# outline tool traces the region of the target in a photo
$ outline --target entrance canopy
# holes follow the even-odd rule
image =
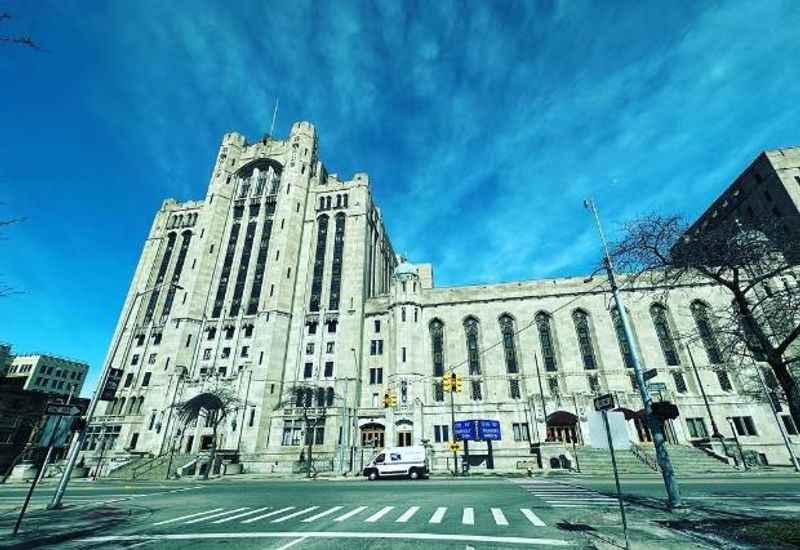
[[[546,422],[547,426],[572,426],[576,424],[578,420],[577,416],[567,411],[557,411],[547,416]]]

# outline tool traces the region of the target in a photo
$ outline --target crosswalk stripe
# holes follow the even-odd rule
[[[320,506],[312,506],[306,508],[279,518],[272,520],[271,524],[272,523],[280,523],[314,510],[318,509]]]
[[[367,506],[360,506],[341,516],[334,519],[334,521],[339,522],[344,521],[368,508]]]
[[[519,509],[525,517],[534,525],[536,526],[543,527],[547,525],[531,510],[526,508]]]
[[[159,522],[152,524],[155,526],[163,525],[171,523],[204,515],[209,514],[223,510],[225,508],[216,508],[211,510],[207,510],[202,512],[191,514],[167,520]]]
[[[290,506],[275,511],[242,521],[241,524],[248,524],[263,519],[294,509],[294,506]]]
[[[401,523],[408,522],[411,517],[419,510],[419,506],[412,506],[397,519],[396,522]]]
[[[388,506],[383,508],[371,516],[364,521],[372,523],[376,522],[394,508],[393,506]]]
[[[462,519],[462,524],[469,525],[474,525],[474,512],[473,508],[469,507],[465,507],[463,510]]]
[[[491,508],[491,511],[496,524],[498,525],[505,526],[509,525],[509,524],[501,509],[499,508]]]
[[[446,507],[438,507],[431,518],[430,517],[429,523],[433,524],[437,524],[441,523],[447,509]]]
[[[339,510],[343,508],[343,506],[336,506],[327,510],[312,516],[301,521],[307,523],[308,523],[334,513]]]
[[[265,510],[270,507],[262,507],[228,517],[223,518],[212,522],[214,524],[219,524],[231,521],[254,514]]]
[[[183,524],[192,524],[211,519],[238,512],[249,509],[249,507],[241,507],[236,509],[228,511],[219,512],[210,516],[206,516],[190,520]]]

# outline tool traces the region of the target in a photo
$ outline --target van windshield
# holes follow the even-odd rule
[[[382,453],[377,456],[374,461],[376,464],[380,464],[384,462],[385,460],[385,454]]]

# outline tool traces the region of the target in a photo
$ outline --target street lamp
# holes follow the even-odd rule
[[[652,398],[647,387],[642,373],[640,357],[632,332],[626,309],[618,288],[608,247],[595,204],[591,199],[584,200],[584,206],[592,213],[601,242],[604,255],[604,266],[608,277],[615,303],[629,348],[635,377],[643,402],[646,418],[650,427],[656,451],[656,455],[664,481],[668,499],[668,505],[670,509],[680,505],[680,494],[675,478],[675,473],[667,449],[663,429],[658,419],[654,416],[652,408]]]
[[[173,282],[157,284],[156,286],[140,291],[135,294],[120,326],[120,333],[115,341],[110,355],[105,365],[87,410],[84,428],[79,432],[70,449],[65,468],[53,498],[46,508],[51,509],[60,508],[62,499],[81,448],[86,435],[86,431],[91,422],[92,418],[105,386],[117,351],[128,323],[131,314],[139,298],[166,285],[184,291],[183,287]]]

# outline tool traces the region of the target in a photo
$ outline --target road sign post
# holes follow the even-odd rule
[[[39,466],[37,470],[36,476],[32,479],[30,487],[12,532],[13,537],[17,535],[33,493],[37,485],[45,464],[44,460]],[[46,446],[49,447],[52,445],[61,420],[60,416],[54,430],[51,432]]]
[[[606,433],[612,464],[615,480],[617,495],[621,516],[626,550],[630,550],[627,528],[627,523],[624,505],[621,490],[612,437],[607,415],[608,411],[614,408],[614,398],[613,394],[605,394],[594,399],[595,410],[601,413]]]

